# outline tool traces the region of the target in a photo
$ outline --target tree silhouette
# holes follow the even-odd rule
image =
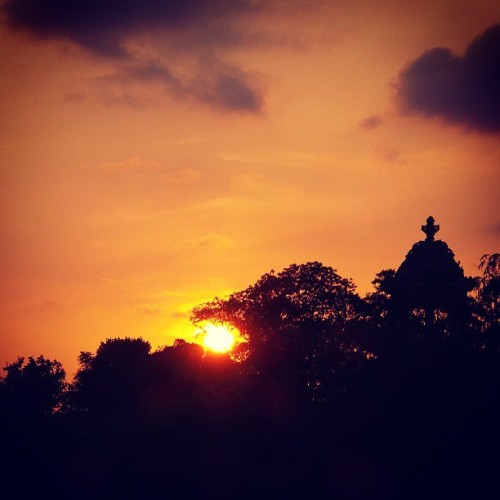
[[[206,321],[231,323],[239,329],[246,341],[240,348],[244,353],[245,364],[256,373],[277,376],[315,391],[325,380],[333,367],[325,360],[344,345],[339,339],[344,338],[351,325],[361,318],[362,302],[356,292],[353,282],[340,276],[334,269],[315,261],[300,265],[293,264],[278,273],[272,271],[263,275],[255,284],[242,291],[234,293],[226,299],[217,298],[213,301],[196,307],[192,314],[192,320],[195,324]]]
[[[25,420],[39,420],[51,415],[59,408],[67,388],[65,380],[65,371],[59,361],[46,359],[42,355],[35,358],[30,356],[25,363],[25,358],[20,357],[13,363],[7,365],[4,369],[7,374],[0,382],[0,400],[4,409],[3,417],[10,416],[10,418]]]
[[[68,385],[65,381],[65,371],[59,361],[47,359],[41,355],[37,357],[20,358],[3,368],[7,375],[0,382],[0,440],[2,444],[2,452],[0,456],[0,475],[2,479],[3,492],[16,492],[17,496],[32,497],[39,496],[43,490],[49,491],[51,486],[61,481],[58,454],[63,452],[63,441],[59,439],[63,429],[59,426],[61,406],[65,400]]]
[[[495,253],[493,254],[485,254],[480,258],[479,268],[482,272],[482,276],[477,279],[476,289],[477,293],[475,312],[475,318],[477,322],[477,327],[482,335],[485,339],[487,346],[500,351],[500,319],[499,315],[500,301],[500,254]]]
[[[97,413],[131,410],[137,407],[150,378],[149,354],[151,347],[149,343],[141,338],[111,338],[100,344],[95,355],[89,352],[82,352],[78,359],[80,367],[75,377],[73,402],[78,408]]]
[[[366,314],[371,323],[379,328],[387,326],[388,319],[390,312],[391,297],[394,290],[395,278],[396,273],[394,269],[385,269],[376,274],[375,278],[372,282],[376,292],[368,293],[364,299],[366,305],[368,306]]]
[[[482,307],[483,313],[484,328],[488,329],[495,326],[498,327],[499,321],[499,315],[498,311],[500,306],[500,254],[497,253],[493,254],[487,254],[483,255],[480,261],[479,268],[484,274],[479,278],[477,287],[478,293],[478,300]]]

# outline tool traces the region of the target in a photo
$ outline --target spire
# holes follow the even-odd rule
[[[432,216],[429,216],[426,221],[426,225],[421,225],[421,229],[426,235],[426,241],[434,241],[434,237],[437,232],[439,231],[440,227],[439,225],[434,224],[435,220]]]

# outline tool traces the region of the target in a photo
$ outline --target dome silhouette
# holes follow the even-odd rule
[[[434,219],[431,215],[427,220],[427,224],[422,226],[422,230],[426,235],[426,239],[414,244],[397,270],[393,285],[393,305],[400,314],[404,314],[414,309],[423,309],[425,313],[426,326],[433,324],[436,310],[444,312],[456,319],[460,319],[465,314],[467,307],[467,292],[472,289],[473,284],[470,278],[465,277],[462,267],[456,262],[454,254],[445,242],[433,239],[441,227],[434,224]]]

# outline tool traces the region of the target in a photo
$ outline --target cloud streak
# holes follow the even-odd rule
[[[245,72],[236,66],[227,64],[212,57],[203,59],[199,62],[197,70],[187,76],[178,74],[160,61],[150,61],[134,63],[122,67],[113,75],[105,77],[100,81],[117,83],[124,85],[136,82],[145,84],[154,83],[159,83],[164,86],[166,92],[178,98],[191,100],[224,111],[248,112],[259,113],[264,109],[264,92],[262,86],[256,83],[256,77]]]
[[[146,303],[147,304],[139,304],[132,307],[129,311],[130,314],[135,314],[153,317],[158,317],[163,315],[164,311],[162,307],[158,305]]]
[[[372,115],[362,120],[359,125],[363,128],[368,129],[373,129],[377,128],[383,124],[383,119],[380,115],[376,114],[377,115]]]
[[[418,114],[428,117],[438,117],[449,123],[458,124],[482,133],[500,133],[500,25],[493,25],[469,45],[462,57],[453,54],[449,49],[437,47],[424,53],[400,73],[396,86],[396,96],[402,112],[408,114]]]

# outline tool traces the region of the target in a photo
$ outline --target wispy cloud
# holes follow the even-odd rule
[[[163,86],[167,93],[179,99],[190,100],[207,105],[212,108],[224,111],[260,113],[264,108],[264,89],[257,76],[244,71],[237,66],[224,63],[214,56],[200,57],[194,69],[186,74],[173,70],[158,60],[153,60],[134,62],[118,67],[115,73],[99,78],[96,83],[106,86],[110,84],[120,85],[123,89],[128,85],[137,83],[144,84],[158,83]]]
[[[158,317],[163,315],[164,311],[162,307],[158,305],[154,304],[150,304],[146,303],[147,304],[139,304],[132,307],[129,311],[131,314],[135,314],[154,317]]]
[[[34,301],[30,306],[31,311],[33,311],[44,314],[57,315],[63,314],[69,311],[72,306],[70,302],[63,300],[56,299],[50,298],[44,298]]]
[[[367,117],[360,122],[360,126],[363,128],[369,129],[373,129],[377,128],[383,124],[383,119],[380,115],[376,114]]]
[[[121,161],[108,161],[102,162],[96,165],[95,169],[100,172],[123,177],[128,175],[136,178],[138,175],[157,178],[164,185],[184,186],[193,184],[201,179],[201,175],[200,171],[192,167],[171,168],[158,161],[143,159],[137,156],[133,156]]]
[[[210,235],[205,235],[198,238],[186,240],[182,242],[175,246],[176,250],[191,250],[214,249],[220,249],[227,248],[231,243],[230,239],[224,236],[216,234],[208,234]]]
[[[100,163],[96,168],[100,170],[111,172],[159,172],[163,170],[163,165],[156,161],[142,159],[136,156],[134,156],[122,161],[114,162],[108,161]]]

